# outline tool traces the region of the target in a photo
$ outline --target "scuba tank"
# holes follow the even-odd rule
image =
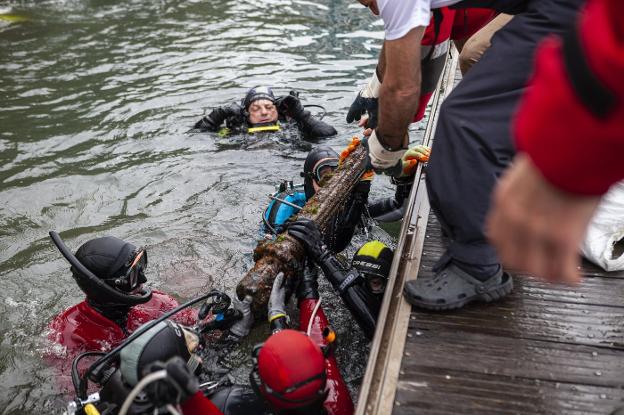
[[[117,415],[123,408],[124,414],[139,415],[170,413],[167,409],[156,407],[143,390],[141,383],[146,375],[144,371],[149,365],[158,361],[163,362],[175,356],[183,357],[189,372],[197,374],[201,369],[201,360],[194,352],[205,343],[201,335],[215,330],[226,330],[243,316],[238,310],[230,308],[231,300],[227,294],[213,289],[211,292],[183,304],[153,321],[145,324],[121,344],[108,353],[91,351],[80,354],[74,360],[72,366],[72,379],[77,397],[67,404],[66,415]],[[193,328],[185,327],[167,319],[178,312],[204,300],[199,313],[199,323]],[[98,360],[94,363],[81,375],[78,370],[78,364],[84,357],[100,356]],[[223,379],[218,382],[210,382],[200,385],[200,390],[206,394],[213,390],[222,383]],[[87,390],[89,379],[99,386],[98,392],[87,395]],[[201,321],[210,316],[214,317],[206,322]]]

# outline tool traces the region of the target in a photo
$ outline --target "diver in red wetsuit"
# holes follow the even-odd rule
[[[192,344],[197,344],[196,336],[183,327],[171,322],[162,322],[136,339],[122,352],[117,377],[113,376],[99,393],[100,401],[95,404],[101,408],[119,405],[127,399],[129,387],[135,387],[140,378],[156,371],[165,371],[165,376],[146,383],[145,388],[149,402],[141,401],[145,411],[137,409],[136,414],[152,413],[154,407],[163,408],[167,405],[179,405],[184,415],[349,415],[353,414],[354,406],[344,381],[340,375],[331,345],[334,337],[323,311],[319,306],[317,273],[305,273],[297,289],[300,312],[299,330],[288,329],[289,319],[286,311],[287,285],[281,272],[275,279],[268,306],[268,318],[273,334],[263,343],[256,346],[252,352],[253,368],[250,377],[251,386],[228,386],[211,393],[204,394],[190,362],[194,361]],[[125,388],[115,386],[124,383]],[[123,392],[119,393],[110,393],[114,390]]]
[[[50,332],[48,338],[53,342],[64,346],[68,351],[63,357],[69,361],[80,352],[107,350],[117,345],[141,325],[156,318],[178,306],[178,302],[172,297],[162,292],[154,291],[143,285],[146,281],[147,253],[145,249],[111,236],[97,238],[84,243],[73,256],[56,233],[50,233],[56,235],[53,239],[65,257],[70,259],[72,276],[87,297],[84,301],[67,309],[55,317],[49,325]],[[188,309],[176,315],[176,321],[189,326],[193,325],[196,319],[192,310]]]
[[[244,386],[235,386],[224,388],[207,397],[199,397],[193,389],[188,392],[182,406],[185,415],[196,414],[201,415],[210,413],[207,408],[214,404],[224,415],[263,414],[288,415],[351,415],[354,411],[354,406],[348,390],[338,368],[331,346],[334,334],[321,307],[316,307],[319,301],[317,272],[306,272],[297,290],[298,303],[300,311],[299,331],[288,328],[289,320],[285,305],[287,287],[282,273],[278,274],[274,282],[269,302],[268,318],[273,333],[266,342],[257,346],[253,352],[253,369],[250,375],[251,388]],[[172,370],[172,375],[161,381],[178,385],[189,383],[181,379],[176,379]]]

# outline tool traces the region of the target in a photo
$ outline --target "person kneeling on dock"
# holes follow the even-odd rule
[[[316,139],[329,137],[337,134],[336,130],[331,126],[320,120],[313,117],[311,113],[304,108],[296,92],[292,91],[287,95],[276,98],[271,88],[263,86],[258,86],[249,90],[240,104],[232,104],[215,108],[194,125],[194,129],[202,131],[244,133],[251,134],[265,132],[273,132],[280,131],[283,125],[289,122],[295,122],[300,131],[306,139]],[[227,130],[221,129],[224,122]]]

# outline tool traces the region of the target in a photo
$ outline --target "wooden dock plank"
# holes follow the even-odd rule
[[[412,279],[430,276],[432,267],[445,250],[439,225],[429,210],[425,186],[415,185],[410,198],[410,209],[406,212],[387,290],[358,403],[356,415],[390,414],[610,414],[615,408],[624,407],[624,273],[607,273],[586,261],[582,267],[583,283],[576,287],[555,285],[514,273],[514,290],[510,296],[494,304],[471,304],[461,310],[449,312],[427,312],[410,310],[401,293],[404,282]],[[437,92],[427,129],[425,143],[432,143],[440,102],[449,92],[457,55],[452,55],[445,73],[445,81]],[[419,169],[417,184],[423,180]]]
[[[553,285],[522,275],[516,275],[514,292],[507,298],[494,304],[475,304],[454,312],[429,312],[412,310],[393,411],[394,415],[415,413],[438,414],[460,413],[465,414],[609,414],[615,407],[624,406],[624,273],[606,273],[584,263],[584,282],[576,287]],[[429,219],[419,277],[430,275],[432,266],[443,251],[441,233],[436,218],[432,214]]]
[[[462,414],[466,415],[505,414],[567,414],[598,414],[607,415],[616,407],[622,404],[622,391],[604,387],[507,377],[498,375],[482,375],[471,372],[434,369],[415,372],[408,377],[402,377],[398,385],[393,413],[398,415],[415,414]]]

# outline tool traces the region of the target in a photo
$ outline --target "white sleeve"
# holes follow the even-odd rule
[[[377,0],[377,4],[384,24],[386,40],[392,40],[399,39],[406,35],[409,31],[417,27],[428,27],[430,20],[431,0]]]

